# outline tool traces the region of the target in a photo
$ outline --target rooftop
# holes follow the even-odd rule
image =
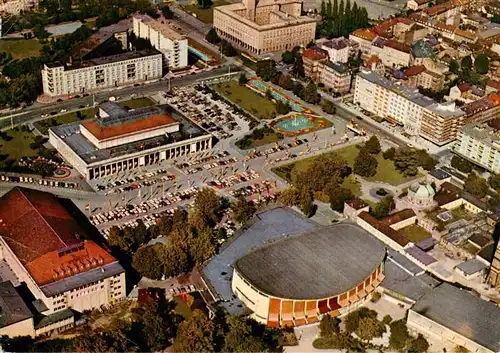
[[[491,127],[485,123],[479,124],[467,124],[461,128],[461,132],[466,135],[473,138],[473,139],[478,140],[487,145],[500,149],[500,145],[498,145],[500,142],[500,131],[496,129]]]
[[[465,261],[456,266],[459,269],[465,273],[465,275],[472,275],[489,267],[489,265],[482,261],[478,259],[471,259],[466,261]]]
[[[349,222],[342,222],[326,227],[320,227],[293,237],[286,238],[258,249],[239,259],[235,266],[239,273],[247,280],[264,293],[282,298],[299,299],[312,299],[330,297],[344,292],[353,288],[367,278],[382,262],[385,256],[385,248],[376,238],[357,225]]]
[[[20,295],[14,287],[10,281],[0,283],[0,308],[1,312],[0,319],[0,328],[2,328],[21,321],[32,318],[33,316],[32,312],[29,309]]]
[[[358,197],[356,197],[354,198],[345,202],[345,203],[351,207],[357,210],[367,207],[368,207],[368,205],[365,201]]]
[[[411,48],[412,50],[413,55],[417,58],[426,58],[431,57],[433,53],[433,49],[431,44],[428,41],[424,40],[419,40],[413,44]]]
[[[328,54],[325,50],[315,47],[313,48],[305,49],[302,54],[305,58],[309,59],[314,61],[321,60],[328,58]]]
[[[490,109],[494,108],[500,105],[500,94],[493,93],[488,95],[488,96],[470,103],[465,105],[461,109],[468,115],[470,115]]]
[[[500,307],[479,298],[463,290],[457,288],[447,283],[443,283],[422,297],[411,310],[493,351],[494,352],[500,351]]]
[[[411,209],[407,208],[409,209],[404,209],[394,213],[380,220],[383,223],[390,226],[391,225],[396,224],[403,221],[416,216],[415,212]]]
[[[360,218],[385,235],[401,246],[403,247],[407,245],[410,241],[403,235],[397,231],[392,228],[387,224],[378,220],[371,215],[367,211],[362,211],[359,215]]]
[[[348,67],[342,63],[336,62],[327,61],[325,64],[336,72],[340,74],[344,74],[348,72]]]
[[[338,38],[322,43],[322,46],[333,49],[338,50],[344,49],[345,48],[349,46],[349,40],[345,38],[341,37],[343,38]]]
[[[147,25],[151,28],[162,34],[163,36],[172,40],[182,40],[187,38],[176,31],[167,23],[163,21],[159,21],[153,18],[146,14],[134,14],[132,18],[139,20]]]
[[[409,53],[411,52],[411,48],[407,45],[403,43],[401,43],[395,40],[391,39],[390,39],[385,42],[385,46],[401,52]]]
[[[358,29],[351,33],[351,35],[370,41],[373,41],[377,36],[374,32],[369,29]]]
[[[422,73],[427,70],[426,69],[424,65],[419,65],[415,66],[412,66],[405,70],[404,71],[405,76],[408,77],[417,75]]]

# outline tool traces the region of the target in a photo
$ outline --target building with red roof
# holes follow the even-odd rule
[[[118,172],[138,168],[198,152],[202,152],[211,149],[212,143],[212,135],[186,117],[173,110],[168,112],[158,106],[133,109],[127,109],[114,102],[107,102],[100,105],[97,113],[93,119],[62,125],[49,129],[49,140],[66,161],[76,169],[88,180],[112,175]]]
[[[94,309],[125,297],[125,271],[115,258],[106,250],[92,240],[87,240],[88,236],[75,219],[53,194],[35,190],[15,187],[0,198],[0,254],[8,269],[0,268],[0,278],[11,278],[19,284],[25,284],[36,300],[36,307],[47,319],[42,322],[51,324],[39,326],[39,331],[35,322],[35,334],[39,335],[58,328],[57,322],[62,322],[65,327],[72,324],[72,310],[81,311]]]

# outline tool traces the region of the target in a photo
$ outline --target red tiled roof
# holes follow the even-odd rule
[[[374,55],[371,56],[371,57],[366,60],[364,64],[365,66],[366,67],[371,68],[372,64],[378,64],[382,62],[380,58],[378,56]]]
[[[404,71],[405,76],[410,77],[410,76],[414,76],[420,74],[426,70],[425,66],[423,65],[419,65],[415,66],[412,66],[405,70]]]
[[[492,87],[494,89],[498,91],[500,91],[500,81],[495,80],[491,79],[487,81],[487,87]]]
[[[302,54],[305,58],[316,61],[316,60],[320,60],[325,59],[328,57],[328,53],[325,51],[321,49],[317,48],[311,48],[309,49],[305,49]]]
[[[83,126],[99,140],[105,140],[110,138],[114,138],[133,133],[149,130],[153,130],[173,124],[177,122],[175,119],[168,115],[157,115],[151,117],[128,122],[107,127],[102,127],[94,120],[88,120],[83,122]]]
[[[393,229],[388,225],[378,220],[371,215],[367,211],[362,211],[359,215],[360,218],[385,235],[394,241],[401,246],[406,246],[410,241],[403,235],[397,231]]]
[[[36,282],[40,285],[45,284],[54,280],[54,270],[71,271],[64,276],[69,276],[77,272],[81,272],[80,266],[83,265],[83,270],[116,261],[114,258],[92,241],[82,242],[79,238],[86,235],[76,221],[62,205],[53,194],[45,192],[17,187],[15,187],[0,198],[0,234],[19,260],[26,268]],[[67,249],[75,247],[70,254],[60,253],[61,249]],[[76,260],[81,262],[71,263]]]
[[[411,209],[404,209],[400,211],[399,211],[380,220],[380,222],[381,222],[389,226],[400,222],[416,216],[415,212]]]
[[[373,41],[376,37],[376,33],[369,29],[358,29],[351,33],[352,35],[366,40]]]
[[[471,88],[471,87],[467,82],[463,82],[458,85],[457,86],[457,87],[462,93],[465,92],[469,91]]]
[[[356,197],[354,198],[345,202],[345,203],[351,207],[357,210],[361,209],[368,206],[368,205],[365,201],[358,197]]]
[[[411,49],[410,46],[407,45],[403,43],[401,43],[395,40],[390,39],[385,42],[384,46],[386,46],[402,52],[409,53],[410,53]]]

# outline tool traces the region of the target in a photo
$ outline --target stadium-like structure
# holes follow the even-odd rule
[[[385,248],[377,239],[355,224],[348,222],[343,222],[327,227],[320,227],[302,234],[285,238],[255,250],[236,261],[233,272],[232,289],[234,293],[252,312],[252,318],[271,327],[304,325],[317,321],[322,314],[340,315],[361,304],[366,297],[380,284],[384,277],[384,262],[386,254]]]

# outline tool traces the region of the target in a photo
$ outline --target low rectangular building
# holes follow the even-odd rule
[[[121,171],[139,168],[193,153],[210,150],[212,146],[212,136],[188,119],[173,111],[167,113],[160,108],[154,107],[141,108],[127,111],[115,103],[107,102],[100,107],[98,116],[94,119],[62,125],[49,129],[49,140],[66,161],[73,166],[88,180],[111,175]]]
[[[41,72],[42,76],[43,91],[46,95],[54,97],[75,94],[80,94],[110,88],[158,79],[162,77],[163,67],[162,54],[155,50],[146,50],[142,51],[131,51],[120,54],[92,59],[86,61],[63,64],[55,63],[49,64],[45,64]]]
[[[426,294],[408,311],[407,325],[409,329],[430,337],[440,340],[449,340],[452,344],[464,347],[470,352],[485,353],[500,353],[500,308],[494,304],[481,299],[466,291],[455,287],[447,283],[443,283]]]

